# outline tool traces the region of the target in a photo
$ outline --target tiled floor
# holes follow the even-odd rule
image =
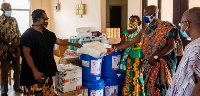
[[[13,86],[13,79],[11,82],[11,85],[8,84],[9,91],[8,92],[8,96],[22,96],[24,95],[14,91]],[[13,71],[11,71],[11,75],[12,73],[13,74]],[[1,69],[0,71],[0,76],[1,74]],[[1,90],[0,92],[1,95]],[[0,88],[1,89],[1,85]],[[12,76],[13,76],[13,75],[12,75]]]
[[[23,94],[21,94],[17,92],[16,93],[13,89],[13,86],[9,86],[11,85],[7,86],[9,87],[8,96],[23,96]],[[1,93],[1,92],[0,91],[0,93]]]
[[[9,91],[8,92],[8,96],[23,96],[23,94],[21,93],[15,92],[13,88],[13,79],[11,85],[8,84]],[[55,78],[53,77],[54,82],[55,80]],[[0,94],[1,96],[1,92],[0,90]],[[1,90],[1,85],[0,88]],[[55,87],[55,84],[54,85]]]

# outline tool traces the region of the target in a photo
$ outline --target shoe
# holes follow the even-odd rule
[[[15,90],[14,91],[19,93],[23,93],[23,90],[19,89]]]
[[[3,94],[0,96],[9,96],[7,94]]]
[[[2,96],[8,96],[8,94],[6,93],[2,94],[0,95]]]

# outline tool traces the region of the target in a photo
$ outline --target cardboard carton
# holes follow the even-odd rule
[[[110,42],[110,44],[119,44],[121,42],[121,38],[111,38],[107,40],[111,41]]]
[[[66,57],[61,57],[59,61],[60,64],[70,64],[70,63],[74,65],[82,67],[81,66],[81,64],[78,56],[68,56]]]
[[[63,93],[76,90],[80,89],[80,88],[82,85],[82,71],[81,67],[70,64],[64,65],[66,64],[60,64],[58,65],[57,66],[58,72],[56,73],[55,80],[55,91],[58,93]]]
[[[78,90],[67,92],[61,95],[58,96],[88,96],[88,89],[84,87],[83,87],[79,90]]]

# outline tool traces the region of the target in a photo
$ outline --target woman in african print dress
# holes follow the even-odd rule
[[[131,28],[130,30],[126,30],[121,33],[122,37],[121,44],[127,42],[125,41],[129,41],[138,34],[140,30],[138,26],[140,26],[141,22],[140,18],[138,16],[134,15],[132,15],[131,17],[130,15],[129,22],[129,27]],[[130,55],[129,54],[131,50],[133,47],[134,46],[131,46],[123,50],[123,53],[122,58],[120,64],[120,73],[122,74],[126,74],[127,62],[127,57],[130,58]]]
[[[135,48],[137,51],[138,47],[140,52],[141,50],[141,43],[137,43],[139,44],[134,44],[134,45],[129,47],[124,50],[122,58],[120,64],[120,70],[121,74],[126,74],[125,83],[123,89],[122,95],[127,96],[132,94],[132,95],[136,94],[134,95],[140,94],[144,94],[143,76],[141,75],[143,74],[141,69],[139,69],[139,64],[141,59],[140,58],[142,57],[135,57],[135,55],[133,55]],[[124,43],[125,41],[129,41],[139,33],[140,29],[137,27],[140,26],[141,22],[140,18],[137,16],[131,16],[129,19],[129,27],[132,29],[122,32],[123,37],[122,38],[122,42],[120,43]]]

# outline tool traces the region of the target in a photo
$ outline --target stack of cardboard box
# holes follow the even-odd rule
[[[106,37],[110,42],[110,44],[117,44],[121,42],[120,33],[120,28],[106,28]]]

